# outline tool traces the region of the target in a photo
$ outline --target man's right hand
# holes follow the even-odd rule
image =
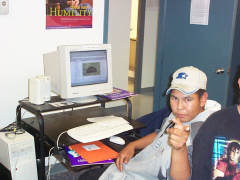
[[[128,163],[130,159],[134,156],[135,150],[142,149],[151,144],[157,135],[156,132],[154,132],[142,138],[135,141],[131,142],[119,153],[117,158],[116,161],[116,165],[118,169],[122,172],[123,168],[123,161],[126,165]]]
[[[177,118],[173,118],[172,121],[175,123],[174,128],[170,129],[167,130],[168,133],[170,133],[169,140],[170,143],[175,150],[179,150],[186,146],[186,142],[187,142],[189,136],[190,130],[189,126],[184,126],[182,122]]]
[[[133,157],[135,149],[133,145],[133,143],[129,143],[122,151],[120,151],[116,160],[116,165],[118,169],[122,172],[123,166],[123,161],[126,165],[127,164],[129,160]]]

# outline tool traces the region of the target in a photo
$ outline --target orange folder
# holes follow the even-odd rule
[[[96,161],[101,161],[109,159],[113,159],[117,158],[118,153],[101,142],[99,141],[93,141],[95,142],[83,143],[75,144],[70,146],[73,150],[81,156],[89,163],[98,162]]]

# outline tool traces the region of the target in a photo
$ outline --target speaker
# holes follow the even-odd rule
[[[45,103],[44,95],[45,91],[45,80],[42,78],[31,78],[29,79],[28,80],[29,89],[28,93],[29,97],[29,102],[37,105],[40,105]]]
[[[50,101],[51,97],[51,81],[50,76],[43,75],[40,75],[36,77],[39,78],[45,79],[44,80],[44,100],[46,101]]]

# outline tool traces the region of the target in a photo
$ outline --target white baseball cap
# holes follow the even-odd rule
[[[187,66],[189,67],[184,67],[177,70],[173,75],[173,80],[172,80],[170,88],[169,88],[166,93],[167,95],[172,91],[170,90],[174,89],[178,90],[184,94],[189,95],[194,93],[200,89],[202,89],[206,90],[207,81],[207,77],[205,73],[200,70],[199,69],[192,66]]]

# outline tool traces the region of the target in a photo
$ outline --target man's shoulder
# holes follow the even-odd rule
[[[232,118],[235,116],[233,115],[237,113],[237,109],[236,106],[233,106],[226,108],[215,112],[210,115],[206,120],[203,125],[201,129],[204,129],[204,132],[209,130],[210,129],[215,128],[220,126],[224,126],[225,122],[230,121],[228,120]]]
[[[215,119],[220,117],[222,119],[221,117],[229,117],[230,115],[231,114],[235,112],[236,112],[237,108],[236,104],[235,106],[228,107],[220,110],[218,111],[213,112],[208,119]]]

